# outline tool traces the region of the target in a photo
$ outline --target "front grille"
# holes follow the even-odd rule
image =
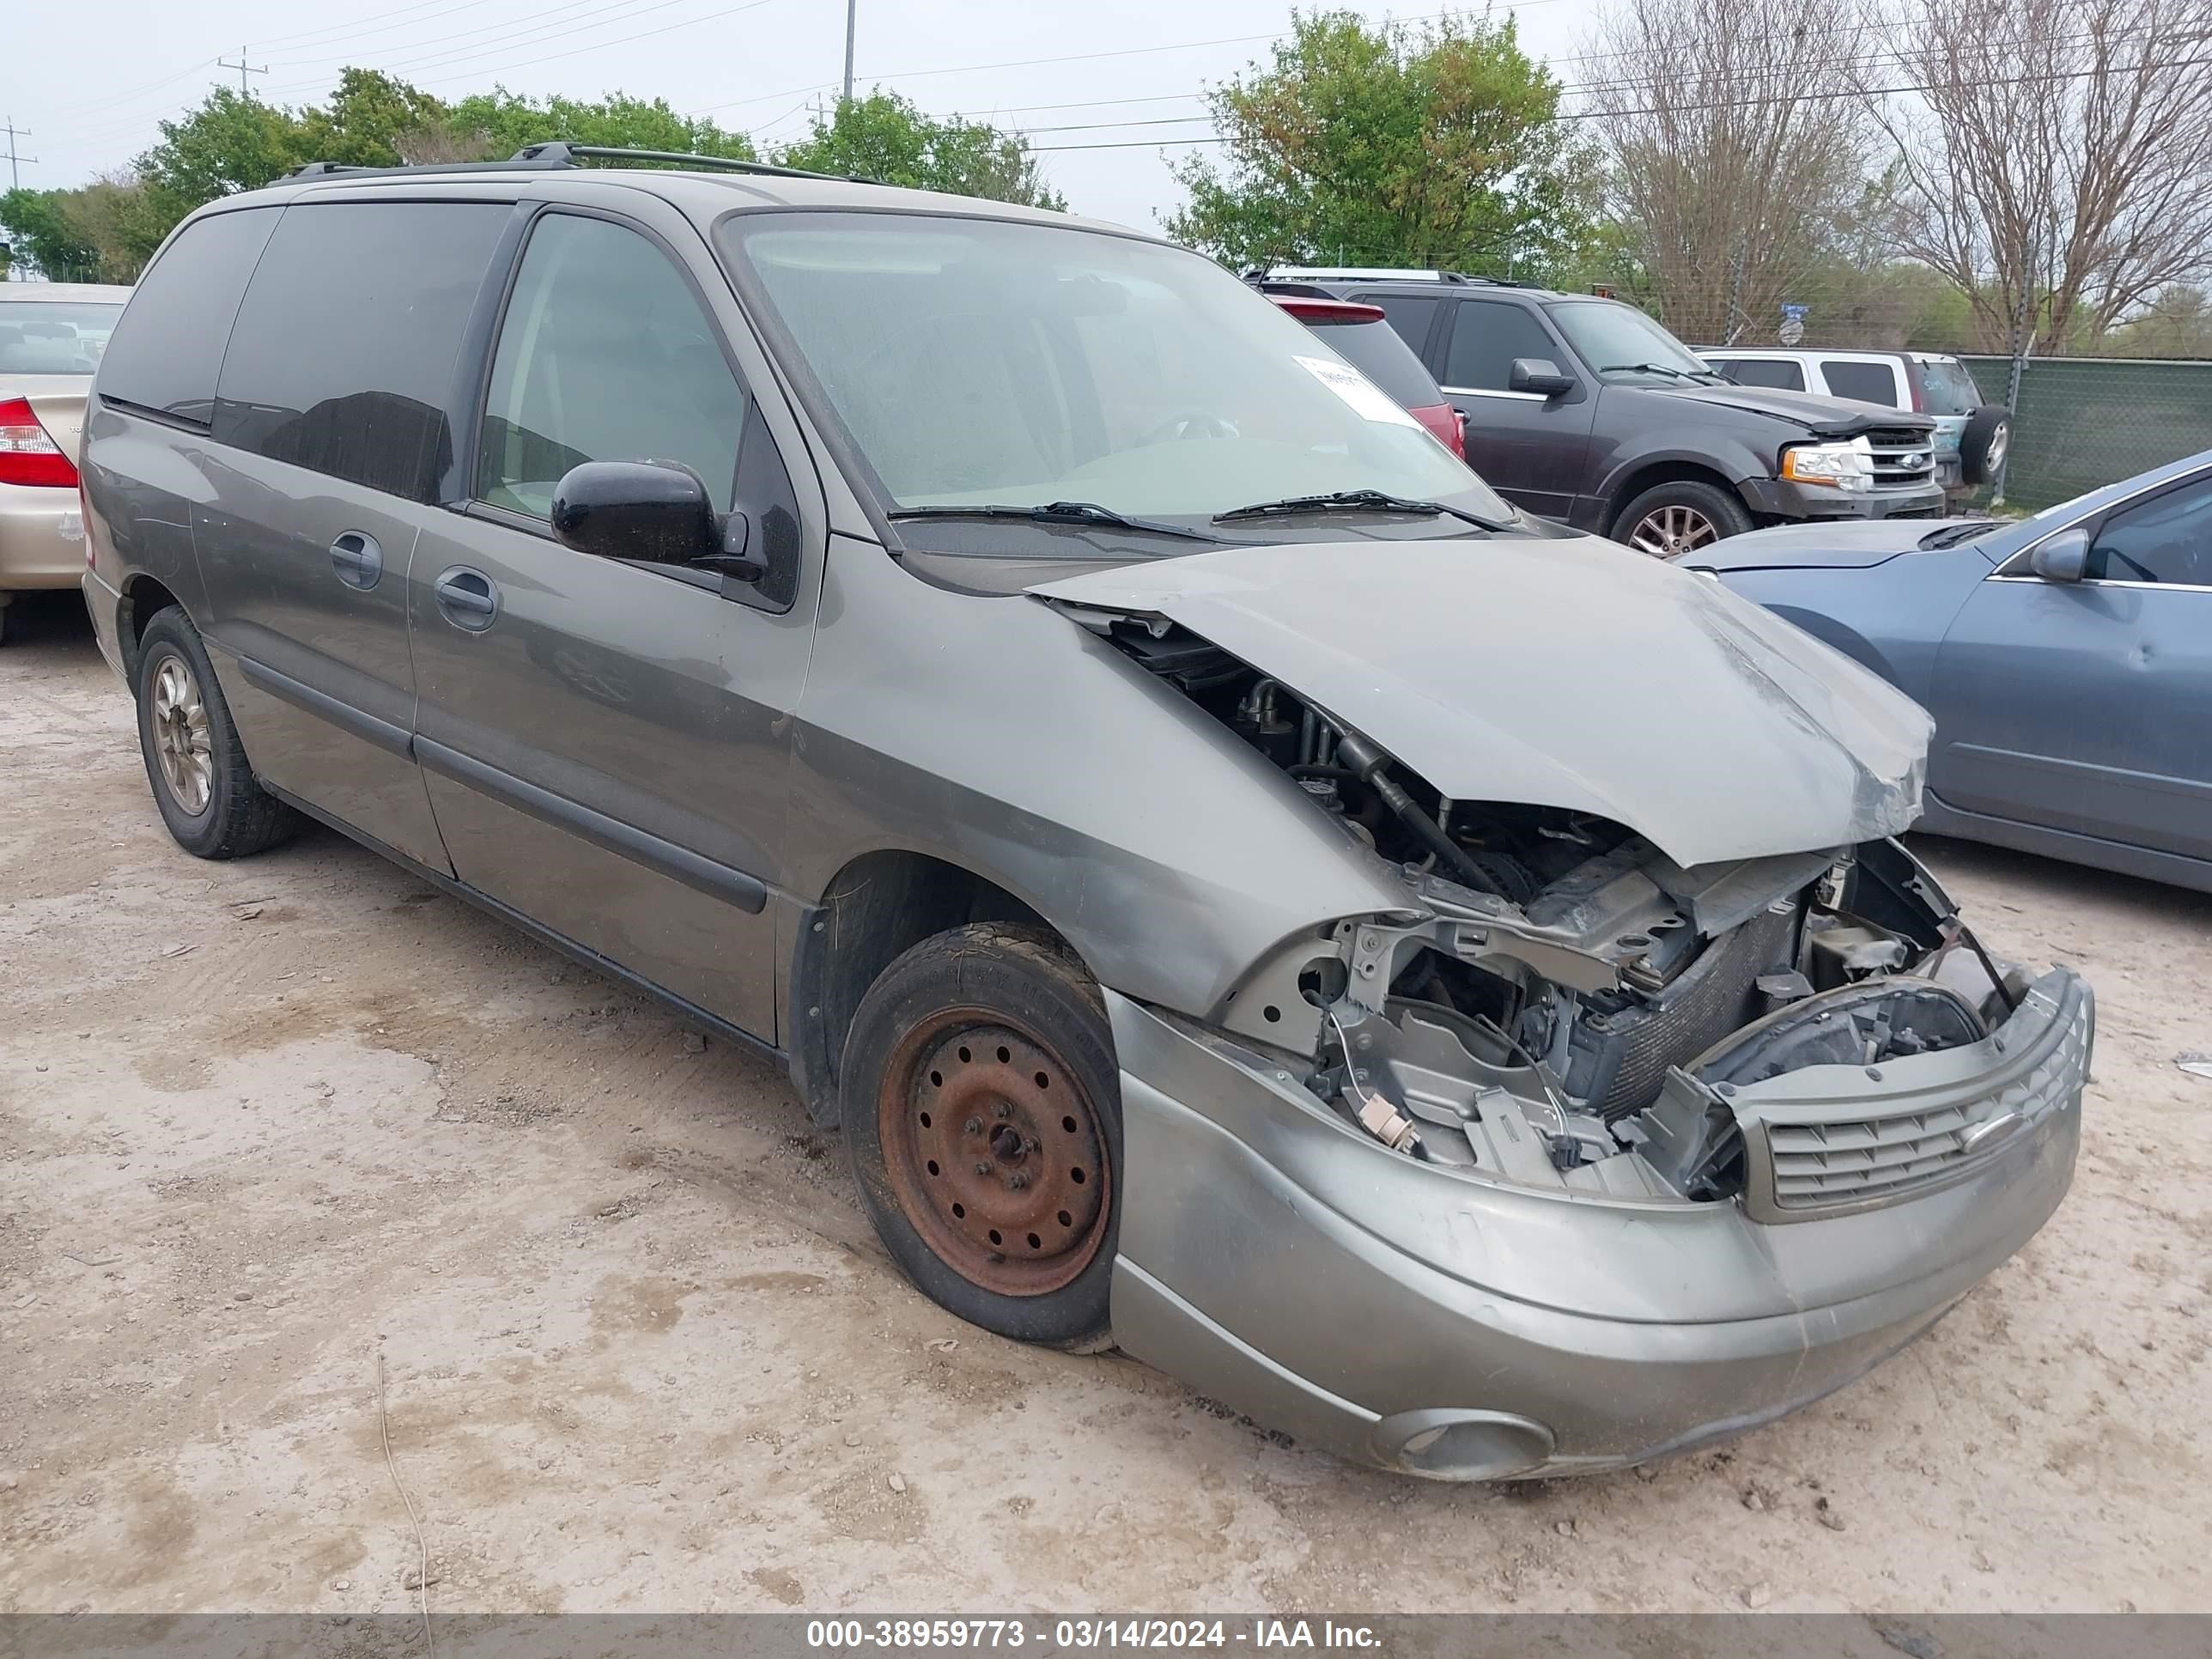
[[[1772,1107],[1762,1111],[1774,1208],[1784,1212],[1807,1212],[1901,1195],[1912,1189],[1938,1184],[1999,1153],[2015,1133],[2027,1132],[2080,1085],[2094,1029],[2085,994],[2051,1054],[2011,1084],[1984,1096],[1876,1115],[1795,1122]],[[2015,1115],[2021,1121],[2018,1129],[1977,1144],[1972,1132]]]
[[[1875,480],[1878,487],[1904,488],[1931,483],[1936,469],[1935,434],[1908,428],[1874,428],[1865,434],[1870,446]]]
[[[1965,1157],[1963,1136],[1976,1121],[1959,1107],[1893,1120],[1770,1127],[1776,1203],[1785,1208],[1871,1196],[1910,1186],[1949,1169]]]

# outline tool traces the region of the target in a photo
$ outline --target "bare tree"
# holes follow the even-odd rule
[[[1807,274],[1832,260],[1872,180],[1875,154],[1885,147],[1879,128],[1834,102],[1808,99],[1825,83],[1820,72],[1853,15],[1847,0],[1628,0],[1604,21],[1592,40],[1586,106],[1608,155],[1608,207],[1632,231],[1668,325],[1684,338],[1725,343],[1751,325],[1765,328]]]
[[[1904,0],[1903,15],[1870,16],[1869,30],[1887,43],[1887,55],[1863,55],[1851,68],[1869,108],[1900,150],[1898,249],[1937,269],[1969,295],[1984,344],[2007,350],[2023,339],[2043,349],[2096,338],[2166,286],[2212,276],[2212,0]]]

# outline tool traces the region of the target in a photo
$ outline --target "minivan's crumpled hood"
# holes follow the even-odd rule
[[[1218,645],[1370,738],[1448,796],[1589,811],[1635,829],[1682,866],[1844,846],[1903,830],[1917,814],[1931,720],[1911,701],[1839,653],[1706,578],[1595,538],[1499,538],[1227,548],[1044,583],[1029,592],[1066,609],[1165,618]]]

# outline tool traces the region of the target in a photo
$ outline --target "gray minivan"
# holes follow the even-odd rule
[[[818,1121],[842,1125],[863,1202],[899,1267],[945,1306],[1001,1335],[1082,1349],[1116,1344],[1305,1441],[1389,1468],[1457,1480],[1616,1468],[1741,1430],[1838,1387],[1924,1329],[2039,1229],[2069,1186],[2094,1016],[2083,981],[1994,963],[1896,836],[1917,811],[1928,721],[1882,682],[1708,579],[1519,514],[1312,332],[1207,259],[1153,239],[1060,215],[775,171],[579,165],[641,159],[550,145],[499,165],[365,173],[323,167],[196,213],[153,260],[100,368],[83,443],[91,605],[104,653],[133,689],[154,801],[182,848],[216,859],[259,851],[314,818],[786,1066]]]

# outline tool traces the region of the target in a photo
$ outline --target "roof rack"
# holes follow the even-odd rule
[[[1368,281],[1416,281],[1463,285],[1531,287],[1535,285],[1513,279],[1468,274],[1445,269],[1342,266],[1278,266],[1247,274],[1247,280],[1326,282]]]
[[[566,141],[550,141],[527,146],[519,151],[510,165],[555,167],[576,165],[580,159],[670,163],[753,174],[842,182],[881,183],[876,179],[860,175],[830,173],[742,159],[688,153],[573,143]]]
[[[526,145],[506,161],[428,163],[386,167],[370,167],[324,161],[311,161],[280,176],[280,181],[331,177],[368,178],[410,173],[568,169],[579,167],[586,161],[662,163],[769,176],[872,184],[882,182],[862,175],[828,173],[741,159],[679,152],[581,144],[556,140]]]

